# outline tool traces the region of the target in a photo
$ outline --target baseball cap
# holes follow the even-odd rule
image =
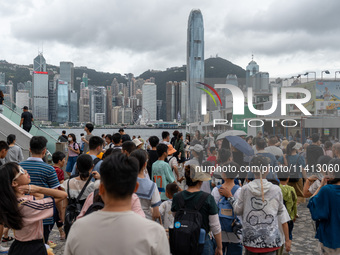
[[[199,153],[200,152],[204,150],[203,146],[199,144],[195,144],[195,145],[190,147],[191,152],[192,150]]]

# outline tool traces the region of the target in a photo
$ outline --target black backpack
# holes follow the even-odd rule
[[[204,244],[199,244],[199,239],[203,223],[203,219],[201,214],[199,211],[205,202],[209,194],[204,192],[203,191],[198,202],[195,206],[195,209],[190,209],[186,208],[184,198],[182,192],[177,195],[180,208],[180,210],[176,212],[174,219],[174,228],[169,228],[170,242],[170,249],[172,254],[175,255],[179,254],[184,255],[192,255],[201,254],[203,250]]]
[[[84,215],[85,216],[94,212],[100,210],[104,208],[104,203],[99,194],[99,189],[96,189],[94,192],[93,200],[93,204],[89,207]]]
[[[90,176],[79,194],[77,198],[71,198],[69,191],[69,184],[70,180],[68,181],[67,186],[68,200],[68,204],[66,208],[65,215],[64,230],[67,238],[69,232],[72,225],[76,220],[77,217],[80,213],[85,200],[80,200],[80,199],[91,180],[92,179],[92,175],[90,175]]]

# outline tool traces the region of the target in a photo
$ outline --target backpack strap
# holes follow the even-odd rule
[[[195,208],[198,212],[204,204],[207,198],[210,194],[205,192],[203,192],[198,203],[195,205]]]
[[[100,160],[97,156],[93,161],[94,166],[93,167],[97,166],[96,165],[101,159]]]
[[[86,188],[90,182],[92,178],[92,174],[91,173],[87,181],[83,187],[81,191],[76,199],[78,202],[85,191]]]
[[[69,199],[71,199],[69,191],[70,190],[69,187],[69,183],[71,179],[72,178],[70,178],[67,183],[67,194]]]
[[[231,190],[232,195],[234,195],[236,192],[240,187],[239,185],[234,185],[232,189]]]
[[[180,209],[184,209],[185,207],[185,202],[182,192],[181,192],[176,196],[178,196],[178,200],[180,208]]]

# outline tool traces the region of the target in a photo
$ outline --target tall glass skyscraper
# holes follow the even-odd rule
[[[69,90],[74,90],[74,64],[71,62],[60,62],[60,79],[68,83],[69,87]]]
[[[187,38],[187,73],[188,95],[187,118],[187,123],[191,123],[199,121],[203,119],[203,117],[201,114],[201,107],[200,103],[201,99],[201,90],[196,88],[198,82],[204,82],[204,27],[202,14],[199,9],[193,9],[190,14],[188,21]]]
[[[57,122],[62,123],[68,122],[69,120],[69,96],[68,83],[64,81],[60,80],[58,81],[57,96]]]
[[[41,72],[46,72],[46,62],[45,58],[44,58],[42,53],[38,53],[40,54],[35,58],[34,59],[33,67],[34,71]]]

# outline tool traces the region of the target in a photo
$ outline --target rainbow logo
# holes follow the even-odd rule
[[[211,86],[207,84],[200,82],[196,82],[199,84],[203,85],[208,88],[212,91],[214,92],[214,93],[217,97],[218,98],[221,105],[222,107],[222,102],[220,97],[216,90]],[[217,105],[217,103],[214,97],[211,92],[206,89],[198,87],[197,88],[207,93],[213,100],[215,104],[216,107]]]

